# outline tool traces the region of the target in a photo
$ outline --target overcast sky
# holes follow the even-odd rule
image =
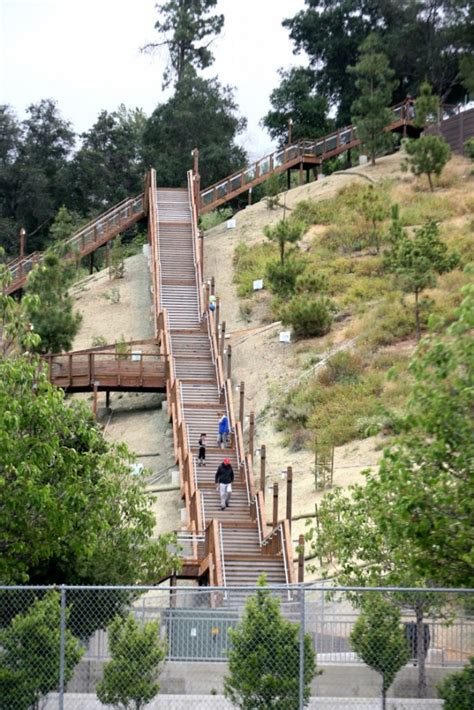
[[[22,119],[27,106],[44,98],[55,99],[64,118],[70,120],[77,132],[87,131],[93,124],[100,110],[114,110],[122,102],[129,108],[140,107],[149,115],[157,104],[168,97],[161,91],[161,77],[166,58],[159,55],[151,58],[140,53],[138,47],[159,37],[153,28],[157,15],[155,0],[0,0],[0,103],[10,103]],[[206,76],[217,75],[222,83],[236,86],[236,98],[242,114],[248,118],[248,129],[240,141],[254,158],[263,155],[271,145],[269,137],[258,123],[269,107],[269,94],[278,83],[277,68],[304,63],[304,58],[293,55],[288,33],[280,24],[283,18],[292,16],[304,6],[304,0],[219,0],[218,10],[225,14],[225,26],[214,46],[216,61]]]

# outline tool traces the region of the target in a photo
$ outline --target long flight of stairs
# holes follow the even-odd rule
[[[189,448],[193,455],[195,481],[202,495],[205,521],[218,520],[222,527],[225,585],[255,585],[260,575],[265,572],[268,584],[285,584],[286,578],[282,559],[268,554],[261,548],[257,526],[251,519],[248,495],[245,481],[241,480],[235,447],[223,451],[217,447],[218,421],[225,408],[220,399],[216,370],[205,314],[200,314],[198,284],[194,258],[192,220],[189,195],[186,189],[157,189],[158,241],[161,281],[160,286],[160,309],[167,308],[171,353],[174,361],[175,375],[179,383],[183,417],[187,432]],[[230,459],[235,475],[230,507],[222,512],[215,483],[216,469],[225,456]],[[206,466],[197,466],[198,440],[201,433],[207,433]]]

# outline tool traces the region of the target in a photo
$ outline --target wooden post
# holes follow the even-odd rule
[[[254,444],[255,422],[255,416],[253,411],[250,412],[249,425],[249,435],[248,439],[249,453],[253,462],[254,452]]]
[[[106,408],[109,409],[110,407],[110,391],[106,391]]]
[[[214,312],[215,322],[215,331],[216,339],[218,339],[219,335],[219,331],[220,309],[220,300],[218,296],[216,299],[216,308]]]
[[[225,321],[222,321],[221,325],[220,348],[220,353],[221,359],[223,362],[224,355],[224,351],[225,335],[226,325]]]
[[[298,583],[301,584],[304,582],[304,551],[305,539],[304,535],[300,535],[298,541]]]
[[[170,607],[175,609],[176,605],[176,592],[175,590],[177,581],[175,575],[170,576]]]
[[[227,379],[231,380],[231,369],[232,349],[231,344],[228,344],[227,349]]]
[[[105,264],[106,268],[110,268],[110,251],[112,242],[108,241],[105,246]],[[110,278],[110,273],[109,276]]]
[[[94,252],[90,252],[89,257],[89,274],[92,275],[94,266]]]
[[[287,171],[287,190],[290,190],[291,188],[291,171],[289,168]]]
[[[202,279],[204,276],[204,234],[202,230],[200,230],[199,233],[199,241],[200,255],[201,269],[201,273]]]
[[[252,187],[250,187],[248,193],[248,205],[251,206],[252,204]]]
[[[241,423],[242,427],[242,431],[243,431],[244,421],[244,403],[245,387],[244,382],[241,382],[239,387],[240,391],[239,410],[239,419]]]
[[[304,183],[304,176],[303,163],[301,160],[299,170],[299,185],[303,185]]]
[[[215,295],[215,278],[213,275],[211,278],[210,293],[210,295]]]
[[[205,305],[206,313],[209,308],[210,296],[210,285],[208,281],[207,281],[205,285],[205,295],[206,301]]]
[[[278,484],[276,481],[273,486],[273,528],[274,526],[275,528],[278,523]]]
[[[266,470],[266,447],[263,443],[260,448],[260,490],[262,491],[263,497],[265,500]]]
[[[98,396],[98,390],[97,385],[94,381],[93,390],[93,406],[92,404],[94,418],[97,418],[97,414]]]
[[[293,480],[292,467],[288,465],[287,470],[287,489],[286,512],[286,517],[288,520],[289,527],[291,532],[292,505],[292,492]]]

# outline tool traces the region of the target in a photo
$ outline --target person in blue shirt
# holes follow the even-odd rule
[[[230,431],[229,425],[229,421],[227,416],[224,412],[219,420],[218,431],[218,440],[217,440],[219,448],[226,448],[228,444],[228,438]]]

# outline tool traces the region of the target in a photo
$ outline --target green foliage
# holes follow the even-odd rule
[[[222,207],[224,208],[217,209],[200,216],[200,226],[202,230],[206,231],[226,221],[232,217],[233,211],[231,207]]]
[[[124,277],[125,273],[125,263],[124,250],[120,236],[118,236],[113,240],[110,255],[109,278],[114,279],[120,279]]]
[[[405,147],[408,157],[402,167],[409,169],[417,176],[426,174],[432,192],[434,189],[432,175],[439,176],[451,156],[451,151],[449,146],[442,137],[435,135],[424,135],[415,140],[409,140],[405,142]]]
[[[285,266],[285,251],[288,244],[296,244],[302,237],[305,231],[305,225],[302,223],[293,219],[282,219],[273,226],[267,225],[264,227],[263,231],[266,237],[272,242],[277,244],[279,251],[281,268]]]
[[[361,334],[363,339],[372,347],[378,347],[388,345],[412,337],[416,330],[416,323],[414,311],[403,302],[400,292],[394,292],[381,302],[368,311],[362,320]],[[427,321],[423,302],[419,302],[419,309],[420,327],[425,326]]]
[[[163,76],[163,89],[167,88],[173,81],[176,87],[185,77],[192,78],[196,73],[196,69],[207,69],[215,60],[209,48],[213,40],[221,31],[224,24],[224,14],[215,15],[209,14],[217,5],[217,0],[195,0],[184,3],[180,0],[170,0],[157,6],[159,17],[154,26],[161,37],[161,42],[146,44],[141,51],[151,52],[165,45],[168,53],[168,64]]]
[[[436,282],[436,275],[450,271],[459,264],[459,256],[455,253],[449,254],[447,246],[440,240],[437,222],[429,221],[422,227],[416,230],[414,236],[410,237],[402,230],[385,256],[385,262],[388,270],[395,274],[398,283],[405,292],[415,294],[415,313],[417,338],[420,338],[420,311],[419,296],[426,288],[434,286]]]
[[[109,646],[112,660],[105,664],[103,678],[97,685],[97,697],[103,705],[113,705],[128,710],[139,710],[152,700],[159,691],[160,686],[157,681],[161,664],[166,654],[166,647],[159,637],[159,622],[147,622],[141,626],[130,613],[127,618],[116,617],[108,627]]]
[[[280,206],[280,199],[279,197],[282,190],[281,176],[273,172],[265,183],[265,202],[268,209],[272,210],[279,206]]]
[[[265,274],[270,286],[270,290],[275,294],[281,297],[285,297],[295,292],[297,279],[304,270],[305,266],[303,260],[293,257],[287,258],[284,264],[279,261],[271,261],[267,263]]]
[[[438,696],[444,700],[444,710],[470,710],[474,705],[474,657],[471,657],[464,669],[453,674],[444,679],[438,686]]]
[[[326,386],[338,383],[355,383],[359,381],[364,369],[362,358],[357,354],[346,351],[341,351],[336,353],[328,360],[324,369],[319,376],[319,382]]]
[[[74,401],[67,405],[62,391],[51,386],[39,360],[23,356],[0,358],[0,446],[2,501],[0,512],[0,579],[5,583],[131,584],[141,581],[155,581],[178,562],[167,550],[168,535],[153,541],[155,517],[151,509],[152,499],[147,493],[145,476],[129,476],[132,456],[125,445],[110,445],[106,441],[84,402]],[[94,619],[101,623],[100,610]]]
[[[462,83],[465,88],[466,89],[471,100],[474,95],[474,59],[472,54],[465,56],[461,58],[460,63],[460,72],[462,79]]]
[[[261,278],[265,276],[268,264],[275,259],[276,254],[276,250],[273,244],[266,242],[251,246],[241,242],[236,247],[234,251],[233,263],[234,267],[234,281],[237,285],[237,293],[239,297],[249,296],[253,294],[253,281]]]
[[[386,195],[372,185],[368,185],[361,195],[360,212],[370,226],[367,238],[368,245],[375,247],[377,253],[379,253],[383,234],[381,230],[381,225],[388,217],[390,213],[390,204]]]
[[[283,323],[291,326],[296,337],[312,337],[325,335],[330,329],[332,322],[332,305],[328,298],[322,297],[315,297],[306,293],[293,296],[289,302],[281,309],[281,318]]]
[[[382,690],[383,708],[386,707],[386,693],[393,682],[397,673],[408,661],[410,656],[408,646],[400,620],[400,610],[392,603],[384,599],[381,594],[374,593],[362,596],[362,612],[356,621],[350,635],[351,644],[353,649],[367,665],[382,676]]]
[[[260,578],[256,595],[249,598],[246,604],[242,621],[230,632],[232,643],[232,647],[229,653],[229,673],[224,682],[224,695],[229,701],[242,710],[268,709],[281,710],[297,710],[299,706],[299,673],[300,653],[299,626],[284,619],[281,614],[279,600],[271,596],[270,591],[264,587],[264,578]],[[308,704],[310,696],[310,684],[316,670],[314,653],[310,634],[304,634],[304,706]]]
[[[387,108],[390,104],[393,90],[398,83],[393,81],[394,72],[390,67],[388,58],[382,50],[382,44],[376,35],[372,34],[361,44],[359,60],[355,66],[348,67],[348,72],[355,77],[355,85],[359,93],[358,97],[352,104],[353,122],[357,127],[357,135],[363,146],[370,153],[372,164],[375,164],[376,155],[390,146],[393,140],[391,134],[384,132],[384,128],[392,121],[391,111]]]
[[[53,222],[49,231],[55,247],[60,249],[63,254],[65,248],[61,249],[62,243],[70,237],[79,226],[79,221],[78,216],[72,213],[63,205],[59,209],[56,214]]]
[[[428,125],[437,123],[438,119],[439,101],[439,96],[432,94],[432,88],[428,82],[423,82],[420,87],[420,91],[415,103],[415,114],[414,125],[420,128],[424,128]]]
[[[332,127],[332,123],[328,117],[328,100],[316,91],[314,85],[314,72],[311,68],[294,67],[287,70],[279,69],[280,85],[270,93],[270,101],[272,108],[263,118],[262,122],[273,140],[278,140],[280,145],[288,144],[288,121],[292,119],[292,142],[304,138],[316,138],[329,132]]]
[[[306,271],[298,276],[296,280],[295,288],[296,294],[309,293],[321,293],[327,291],[327,279],[324,274],[312,271]]]
[[[61,609],[59,592],[47,591],[42,600],[37,600],[23,613],[15,615],[8,627],[0,630],[0,706],[5,709],[26,710],[32,707],[37,707],[40,700],[59,687],[60,665],[60,629]],[[84,650],[68,628],[66,628],[64,654],[64,679],[66,683],[72,677],[74,668],[79,661]]]
[[[29,276],[26,287],[26,293],[30,296],[36,296],[39,300],[29,301],[26,308],[35,330],[42,339],[38,349],[42,353],[55,353],[71,349],[73,340],[79,329],[82,318],[81,314],[73,312],[73,301],[68,292],[68,288],[71,282],[71,271],[68,265],[57,255],[53,253],[47,253],[40,264],[35,266]]]
[[[352,77],[346,73],[346,66],[356,64],[359,45],[374,31],[381,34],[384,49],[400,83],[389,102],[396,103],[406,98],[407,92],[416,97],[422,82],[427,81],[433,86],[435,92],[449,102],[460,100],[466,93],[461,82],[468,88],[473,84],[466,81],[472,74],[472,65],[467,65],[472,54],[473,44],[471,29],[473,17],[472,4],[466,0],[454,3],[448,0],[437,3],[436,8],[427,0],[418,3],[406,2],[369,3],[364,0],[332,0],[323,2],[309,2],[292,17],[284,20],[283,24],[288,30],[296,52],[307,55],[313,75],[312,84],[315,94],[326,97],[337,109],[337,125],[347,125],[350,121],[350,107],[357,94]]]
[[[155,167],[160,180],[160,185],[164,187],[178,187],[186,184],[186,174],[191,166],[191,151],[199,145],[199,169],[201,176],[201,185],[205,186],[213,183],[229,175],[246,163],[246,153],[235,141],[237,135],[243,131],[247,122],[236,114],[238,110],[231,87],[224,87],[215,79],[190,78],[185,77],[179,84],[174,95],[165,103],[158,105],[147,122],[144,138],[146,161]]]
[[[474,137],[469,139],[464,143],[464,150],[466,155],[472,160],[474,160]]]

